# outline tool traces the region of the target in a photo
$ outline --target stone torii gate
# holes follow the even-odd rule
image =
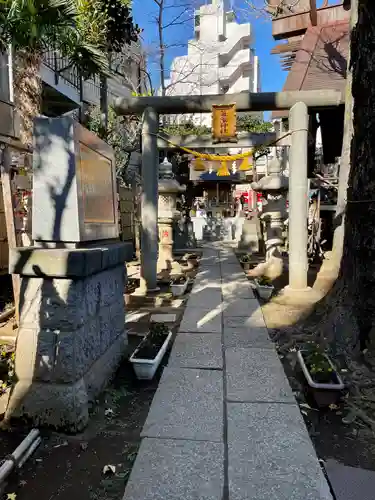
[[[236,103],[236,111],[260,111],[289,110],[289,127],[291,139],[289,162],[289,291],[307,291],[307,272],[308,268],[307,251],[308,188],[307,183],[308,131],[309,115],[323,108],[336,107],[344,103],[344,97],[341,92],[331,90],[305,91],[270,93],[244,93],[225,95],[142,97],[118,98],[115,104],[115,111],[120,115],[143,114],[142,137],[142,187],[141,218],[142,225],[141,238],[141,287],[146,291],[151,292],[157,289],[157,265],[158,243],[157,217],[158,207],[158,166],[159,162],[158,147],[159,115],[194,113],[210,113],[214,104],[225,104]]]

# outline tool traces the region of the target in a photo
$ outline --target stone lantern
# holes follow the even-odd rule
[[[288,190],[289,180],[281,172],[281,161],[275,157],[270,163],[268,169],[268,175],[251,184],[252,189],[257,192],[261,192],[267,202],[263,207],[263,212],[260,217],[265,224],[266,263],[261,264],[252,270],[251,274],[255,276],[262,274],[274,278],[281,274],[282,270],[281,248],[283,244],[283,228],[286,217],[286,194]]]
[[[159,192],[158,199],[158,220],[159,248],[158,262],[157,266],[158,272],[166,271],[170,274],[181,274],[181,268],[179,264],[173,260],[173,226],[174,220],[178,217],[179,213],[176,208],[177,194],[185,191],[187,186],[181,186],[174,176],[172,169],[172,165],[166,157],[163,162],[159,165],[159,179],[158,188]]]

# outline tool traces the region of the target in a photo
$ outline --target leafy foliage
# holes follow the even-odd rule
[[[257,133],[263,133],[272,132],[273,126],[271,122],[264,121],[257,117],[255,117],[249,114],[250,115],[237,116],[237,128],[239,131],[243,131]]]
[[[258,282],[260,286],[264,286],[271,287],[272,285],[271,280],[267,277],[265,276],[261,276],[263,277],[258,278]]]
[[[319,382],[329,382],[332,378],[333,373],[334,371],[328,359],[322,346],[314,342],[308,342],[304,348],[303,356],[306,364],[313,378],[314,379]]]
[[[0,395],[6,392],[7,388],[11,386],[14,380],[15,360],[15,356],[14,347],[4,344],[0,345]]]
[[[68,58],[69,66],[79,67],[80,71],[87,77],[97,73],[109,74],[109,70],[107,58],[103,50],[105,46],[101,37],[104,35],[105,26],[105,19],[97,7],[97,0],[33,0],[3,0],[0,4],[0,23],[2,27],[0,34],[0,50],[6,50],[11,43],[16,53],[35,54],[41,54],[45,51],[54,48]]]
[[[241,258],[241,262],[246,263],[250,263],[251,261],[252,255],[248,253],[248,254],[243,255]]]
[[[199,136],[211,134],[211,129],[208,127],[199,125],[195,125],[193,121],[181,124],[173,124],[165,126],[160,131],[168,135],[182,136],[195,135]]]
[[[132,15],[131,16],[130,3],[126,0],[99,0],[102,11],[107,16],[107,42],[108,50],[116,52],[120,52],[125,44],[137,41],[141,31],[138,25],[134,25]]]
[[[140,120],[136,117],[129,116],[125,117],[117,116],[113,108],[109,106],[108,115],[108,129],[106,135],[106,142],[113,148],[116,162],[116,174],[122,184],[127,184],[138,183],[140,180],[138,171],[129,170],[129,165],[130,151],[136,150],[139,145]],[[93,132],[100,136],[101,132],[101,112],[99,106],[91,106],[86,113],[86,127]]]
[[[142,341],[136,351],[135,357],[139,359],[154,359],[162,346],[167,337],[169,333],[169,329],[167,325],[163,323],[150,323],[150,327],[149,332],[145,338]]]

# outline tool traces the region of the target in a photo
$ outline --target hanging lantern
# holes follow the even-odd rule
[[[205,165],[202,159],[198,157],[197,157],[194,162],[194,171],[205,171],[206,169]]]
[[[230,173],[227,166],[227,162],[225,161],[221,161],[221,165],[220,167],[217,171],[217,176],[230,176]]]

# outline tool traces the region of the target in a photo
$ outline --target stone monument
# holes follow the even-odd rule
[[[33,233],[34,247],[13,249],[10,256],[10,273],[21,275],[20,318],[16,350],[15,373],[17,380],[11,394],[5,418],[25,416],[31,419],[35,425],[46,425],[74,432],[82,430],[88,422],[89,401],[93,401],[109,380],[123,355],[127,342],[125,329],[124,292],[126,273],[124,263],[127,250],[126,245],[118,240],[119,233],[114,155],[109,146],[69,117],[53,118],[36,118],[34,129],[33,182]]]
[[[254,276],[265,275],[272,279],[281,275],[283,267],[281,247],[283,244],[283,227],[286,216],[286,195],[289,183],[288,178],[281,174],[281,161],[275,157],[270,163],[268,169],[268,175],[251,184],[252,189],[257,192],[262,192],[267,202],[263,208],[263,212],[260,218],[264,222],[266,231],[266,239],[265,243],[266,249],[266,262],[260,264],[248,273]]]
[[[157,268],[159,272],[166,272],[170,275],[182,274],[181,267],[173,258],[173,225],[180,213],[176,210],[176,204],[177,194],[186,190],[186,186],[181,186],[174,176],[172,169],[172,165],[166,157],[163,162],[159,165],[159,179],[158,188],[159,192],[158,201],[158,223],[159,245],[159,251]]]

